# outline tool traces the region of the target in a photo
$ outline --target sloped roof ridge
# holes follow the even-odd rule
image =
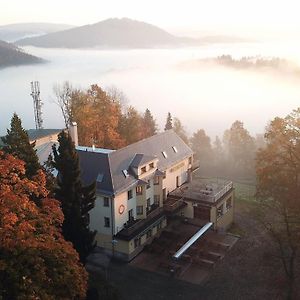
[[[106,154],[108,158],[109,172],[110,177],[112,185],[113,192],[114,190],[115,192],[114,180],[113,182],[112,172],[110,158],[110,154],[113,153],[113,152],[109,153]]]
[[[122,148],[118,149],[111,153],[108,154],[113,154],[117,152],[120,152],[133,146],[133,145],[137,145],[143,143],[144,141],[153,139],[158,137],[159,136],[164,135],[170,132],[171,132],[175,133],[174,129],[168,129],[170,130],[166,130],[162,132],[160,132],[150,137],[146,138],[143,139],[134,143],[128,145]],[[137,154],[145,154],[143,153],[134,153]]]

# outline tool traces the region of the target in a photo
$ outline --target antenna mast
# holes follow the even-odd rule
[[[42,106],[43,104],[40,98],[40,85],[38,81],[33,81],[35,82],[31,82],[31,95],[33,99],[34,110],[34,114],[35,120],[36,129],[43,129],[42,109]]]

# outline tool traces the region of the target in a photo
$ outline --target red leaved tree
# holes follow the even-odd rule
[[[25,177],[24,162],[10,155],[7,155],[0,151],[0,298],[13,299],[80,299],[85,297],[87,286],[87,274],[84,268],[79,262],[79,258],[71,243],[64,241],[60,228],[63,221],[63,215],[57,200],[47,198],[48,192],[45,186],[45,174],[39,170],[37,175],[30,180]],[[42,199],[40,208],[29,199],[33,195]]]

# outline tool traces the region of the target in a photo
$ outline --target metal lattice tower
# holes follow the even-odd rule
[[[40,98],[40,85],[38,81],[33,81],[35,82],[31,82],[31,95],[33,99],[34,109],[34,113],[36,129],[43,129],[42,109],[42,106],[43,104]]]

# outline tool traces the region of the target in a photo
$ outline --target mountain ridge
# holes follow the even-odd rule
[[[99,22],[52,33],[37,37],[22,39],[16,42],[19,45],[30,45],[39,47],[54,48],[91,48],[95,47],[112,48],[151,48],[167,46],[194,45],[202,43],[197,39],[175,36],[160,28],[154,25],[139,21],[126,18],[111,18]]]

